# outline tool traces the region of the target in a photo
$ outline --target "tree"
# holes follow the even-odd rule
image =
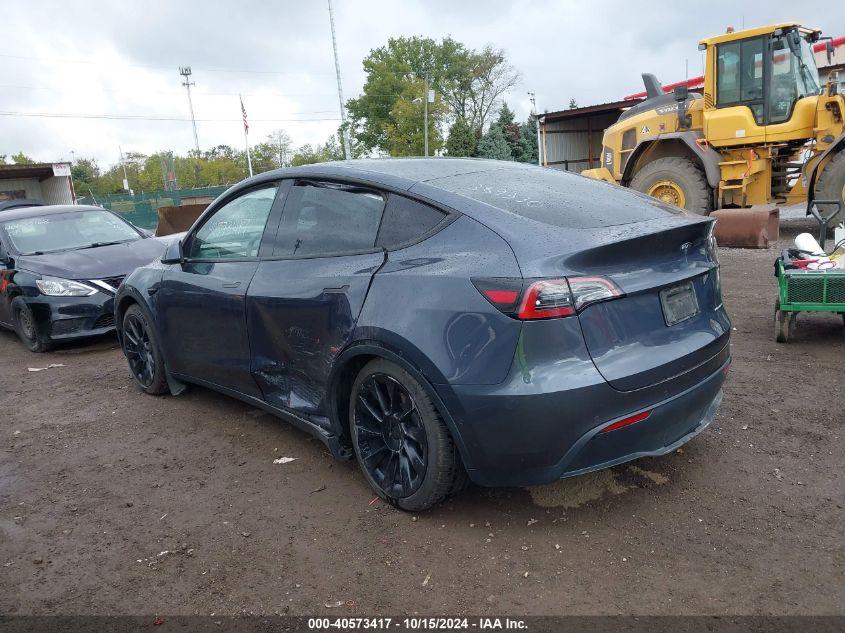
[[[313,146],[309,143],[298,148],[293,154],[291,161],[291,166],[299,166],[303,165],[323,162],[344,160],[344,151],[341,143],[337,135],[332,135],[327,140],[325,144]]]
[[[571,109],[575,109],[579,107],[575,99],[576,98],[571,98],[569,104],[568,108]]]
[[[446,150],[448,156],[457,157],[468,157],[475,156],[477,151],[477,138],[475,132],[467,122],[459,117],[451,127],[446,142]]]
[[[483,135],[478,146],[478,153],[479,157],[498,160],[512,160],[511,148],[501,127],[497,123],[493,123],[490,127],[486,134]]]
[[[26,155],[22,152],[18,152],[18,153],[11,156],[13,164],[18,165],[25,165],[34,164],[35,162],[33,159]]]
[[[519,126],[519,142],[517,146],[517,150],[514,155],[515,160],[522,162],[537,163],[538,159],[537,126],[537,119],[534,115],[530,115],[524,124]]]
[[[267,136],[266,143],[270,145],[274,148],[274,156],[277,168],[289,166],[292,142],[290,137],[283,129],[279,129],[272,132]]]
[[[508,64],[503,51],[487,47],[480,51],[475,51],[448,37],[438,41],[421,37],[390,38],[387,45],[370,51],[363,64],[367,77],[362,95],[347,102],[353,134],[365,151],[379,150],[390,153],[390,147],[400,147],[402,151],[408,151],[407,143],[398,143],[397,130],[408,126],[408,121],[400,121],[395,117],[412,114],[413,108],[397,103],[411,92],[417,93],[416,84],[424,83],[426,77],[438,100],[445,106],[438,111],[429,113],[431,125],[439,130],[450,120],[464,119],[473,129],[480,130],[484,128],[503,94],[515,85],[519,77],[518,73]]]
[[[407,84],[405,89],[395,103],[390,113],[391,120],[385,125],[385,148],[391,156],[424,156],[425,138],[425,83],[418,80]],[[438,122],[442,120],[446,112],[446,105],[435,96],[435,103],[428,103],[428,135],[429,155],[436,154],[442,147],[443,141]]]
[[[88,187],[93,186],[95,182],[100,176],[100,170],[96,160],[92,158],[81,158],[76,160],[71,167],[71,175],[75,189],[82,191],[86,191]]]
[[[511,157],[517,160],[521,152],[520,145],[521,135],[520,133],[521,125],[515,122],[515,113],[503,102],[500,108],[496,123],[501,129],[511,150]]]
[[[397,121],[395,117],[408,114],[410,109],[406,105],[398,103],[412,95],[411,99],[421,96],[425,89],[419,90],[418,85],[424,84],[424,78],[428,76],[430,85],[437,93],[448,68],[456,63],[456,58],[469,53],[462,45],[448,38],[439,43],[430,38],[414,37],[389,38],[387,45],[372,50],[362,62],[367,76],[362,96],[347,102],[353,133],[365,151],[380,150],[388,153],[391,144],[397,145],[396,128],[407,127],[407,121]],[[439,113],[430,113],[432,126],[439,127],[443,121],[436,118]],[[392,141],[388,139],[388,129],[393,131]],[[444,116],[444,110],[438,116]]]
[[[519,81],[521,75],[508,63],[503,49],[494,49],[488,45],[481,51],[473,54],[473,63],[470,83],[466,87],[469,97],[470,115],[467,119],[478,129],[483,129],[490,114],[498,104],[501,97],[515,86]]]

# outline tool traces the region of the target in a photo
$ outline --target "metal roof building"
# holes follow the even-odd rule
[[[0,201],[16,199],[30,199],[39,201],[49,204],[75,204],[76,200],[71,176],[70,163],[58,163],[18,164],[10,165],[0,164]]]

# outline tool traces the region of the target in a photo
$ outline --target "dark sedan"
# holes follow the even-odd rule
[[[14,329],[23,343],[33,352],[43,352],[59,341],[107,333],[114,330],[114,296],[124,277],[137,267],[160,258],[167,244],[149,236],[110,211],[95,207],[79,206],[34,206],[29,208],[9,209],[0,214],[0,325]]]
[[[118,329],[133,377],[147,393],[180,392],[186,382],[210,387],[272,412],[321,439],[338,458],[356,457],[367,480],[382,498],[406,510],[424,509],[459,490],[468,479],[483,485],[529,485],[596,470],[642,456],[668,453],[702,431],[715,418],[729,361],[730,322],[722,303],[712,219],[697,217],[625,189],[558,171],[511,163],[455,159],[357,161],[274,171],[244,181],[216,200],[180,242],[173,243],[161,262],[138,269],[122,285],[115,304]]]

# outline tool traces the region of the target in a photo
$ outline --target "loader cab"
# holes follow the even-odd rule
[[[706,51],[704,132],[712,145],[731,146],[793,140],[812,137],[816,110],[816,98],[822,92],[811,44],[821,35],[818,31],[804,29],[796,24],[782,24],[718,36],[701,42],[699,47]]]

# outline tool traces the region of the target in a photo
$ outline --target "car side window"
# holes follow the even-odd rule
[[[300,182],[294,185],[289,194],[275,242],[274,257],[310,257],[367,251],[375,248],[375,241],[385,204],[384,197],[381,193],[359,187],[329,183]]]
[[[194,234],[191,240],[189,258],[194,259],[231,259],[256,257],[270,212],[277,192],[277,184],[250,191],[228,202],[217,210]]]
[[[431,231],[447,218],[447,214],[426,204],[395,194],[390,194],[385,212],[377,238],[376,245],[390,250],[418,240]]]

